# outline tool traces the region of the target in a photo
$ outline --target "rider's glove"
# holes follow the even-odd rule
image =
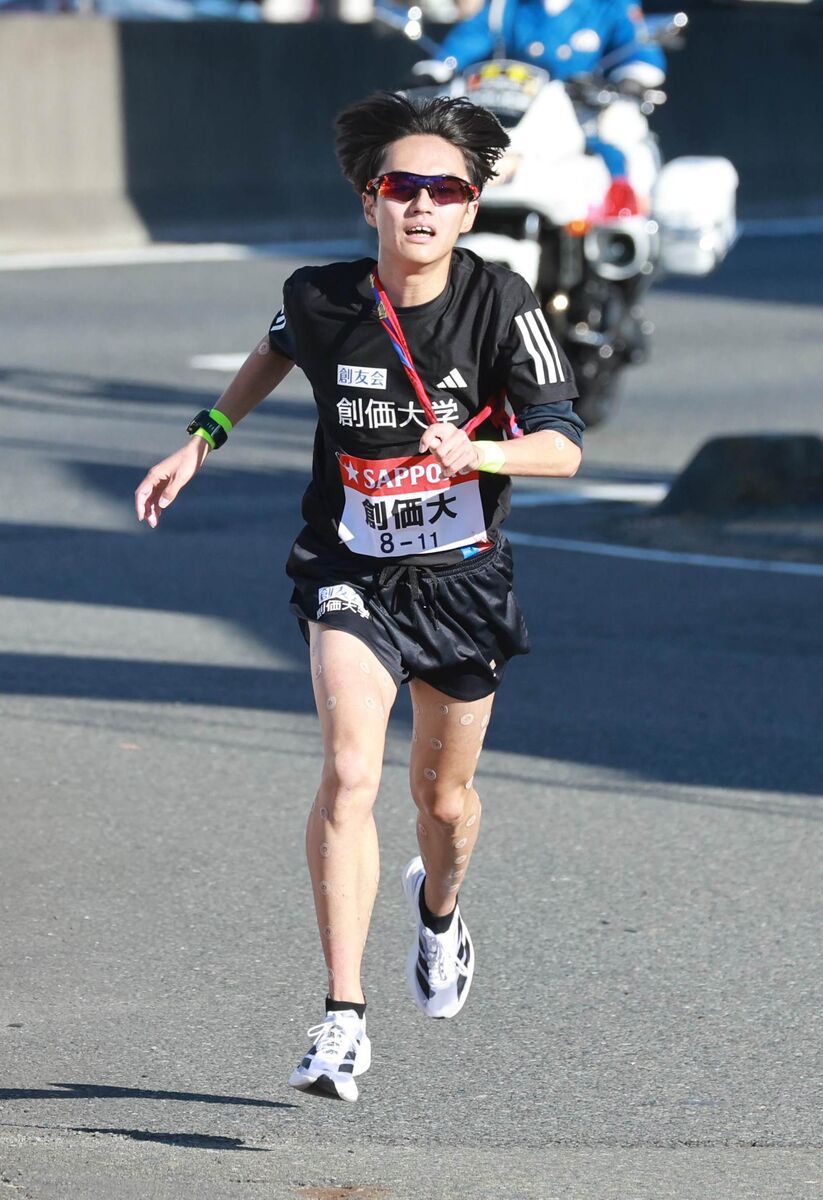
[[[653,64],[640,61],[633,61],[618,66],[609,71],[608,76],[609,82],[619,85],[619,90],[625,94],[633,94],[640,95],[647,89],[659,88],[665,82],[665,72]]]
[[[425,60],[414,64],[411,69],[416,82],[422,83],[433,82],[437,84],[446,84],[452,79],[456,66],[456,60],[451,58],[444,61],[436,60]]]

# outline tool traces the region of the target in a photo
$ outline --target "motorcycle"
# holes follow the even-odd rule
[[[502,264],[522,274],[532,287],[575,372],[580,396],[574,406],[590,428],[603,422],[615,409],[619,376],[626,365],[644,362],[653,326],[644,313],[643,300],[651,282],[664,274],[707,275],[724,259],[736,239],[736,171],[727,158],[691,156],[664,163],[647,119],[666,98],[663,91],[610,82],[606,75],[632,47],[602,59],[596,74],[556,81],[541,67],[503,57],[473,64],[459,74],[403,88],[405,95],[466,97],[494,113],[512,139],[494,181],[486,187],[473,231],[460,242],[489,262]],[[646,19],[638,39],[672,48],[680,43],[688,19],[684,13]],[[432,56],[438,47],[423,34],[419,7],[405,13],[381,7],[379,20],[402,32]],[[594,138],[629,149],[631,183],[611,176],[602,156],[587,150]]]

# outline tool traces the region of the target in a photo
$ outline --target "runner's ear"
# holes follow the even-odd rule
[[[377,226],[375,211],[375,197],[373,194],[364,192],[361,197],[363,206],[363,212],[366,223],[373,227]]]
[[[478,201],[473,200],[468,203],[466,212],[464,215],[460,231],[462,233],[466,233],[470,231],[474,223],[478,211],[479,205]]]

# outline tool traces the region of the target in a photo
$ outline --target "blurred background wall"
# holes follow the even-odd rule
[[[352,234],[358,227],[358,203],[338,177],[332,149],[331,120],[341,105],[376,88],[401,86],[420,53],[411,43],[372,24],[114,21],[92,16],[5,15],[0,22],[0,250],[57,246],[123,244],[155,239],[254,239]],[[785,8],[700,10],[693,12],[686,50],[669,55],[668,102],[653,118],[666,158],[692,153],[727,155],[740,171],[739,209],[742,216],[823,214],[823,140],[820,136],[817,88],[823,56],[822,8]]]

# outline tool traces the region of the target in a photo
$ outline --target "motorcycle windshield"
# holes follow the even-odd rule
[[[512,127],[520,121],[540,90],[551,80],[549,74],[545,69],[515,60],[498,59],[471,64],[464,72],[466,95],[472,102],[491,111],[504,127]]]

